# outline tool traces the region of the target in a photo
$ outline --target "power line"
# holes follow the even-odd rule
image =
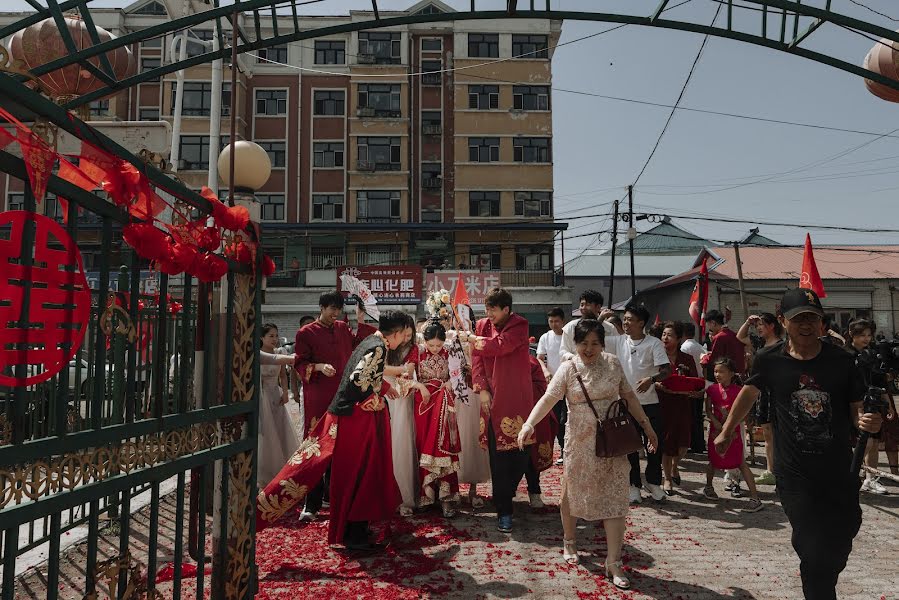
[[[874,9],[862,3],[857,0],[848,0],[850,3],[860,7],[872,13],[885,18],[893,22],[899,22],[899,19],[894,18],[889,15]]]
[[[671,110],[667,119],[646,161],[637,176],[634,180],[632,186],[636,186],[639,180],[649,165],[663,138],[673,118],[679,104],[685,93],[694,72],[709,39],[709,35],[706,33],[696,55],[675,103]],[[719,5],[716,10],[715,14],[712,21],[712,27],[721,11],[721,5]]]

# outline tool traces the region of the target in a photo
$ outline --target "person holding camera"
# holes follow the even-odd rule
[[[763,388],[769,392],[775,435],[774,471],[782,506],[793,529],[792,544],[799,558],[803,592],[806,600],[836,600],[836,585],[840,574],[845,567],[862,519],[859,497],[859,480],[856,473],[850,473],[851,455],[848,450],[851,426],[873,433],[880,429],[882,419],[879,413],[865,413],[862,406],[867,388],[852,356],[840,348],[822,342],[819,337],[824,314],[820,300],[813,290],[798,288],[786,291],[781,301],[782,321],[789,340],[763,349],[756,357],[750,377],[742,389],[714,443],[718,452],[726,451],[732,441],[736,426],[747,416]]]

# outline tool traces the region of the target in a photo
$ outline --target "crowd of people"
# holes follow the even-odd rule
[[[879,442],[885,445],[891,469],[896,472],[897,421],[894,406],[886,420],[861,408],[866,385],[851,353],[863,351],[875,334],[873,322],[853,322],[846,336],[848,353],[829,342],[820,300],[809,289],[787,291],[781,303],[782,314],[753,315],[734,333],[722,313],[711,309],[704,317],[710,338],[705,345],[696,339],[695,323],[664,322],[648,327],[649,311],[637,302],[618,314],[607,308],[600,293],[588,289],[579,298],[579,317],[566,323],[561,307],[547,313],[548,330],[530,353],[529,322],[515,312],[509,291],[496,287],[485,296],[485,317],[472,323],[470,306],[452,306],[448,293],[429,298],[430,317],[416,322],[407,312],[382,311],[377,329],[366,324],[363,309],[357,305],[357,332],[343,320],[344,297],[336,291],[321,295],[319,316],[298,330],[293,355],[277,355],[275,326],[263,325],[257,531],[267,528],[302,501],[301,521],[315,520],[326,501],[330,504],[328,542],[354,552],[376,552],[384,546],[373,538],[368,523],[435,507],[451,520],[465,499],[474,510],[485,506],[477,485],[490,482],[498,532],[513,531],[513,498],[525,477],[532,507],[543,507],[539,473],[553,465],[554,443],[560,447],[563,561],[578,564],[576,520],[602,521],[608,540],[606,575],[619,589],[631,586],[621,561],[628,507],[648,497],[659,503],[679,492],[681,462],[689,451],[706,464],[705,498],[716,501],[715,475],[723,471],[728,492],[739,499],[749,489],[742,512],[763,510],[756,486],[774,484],[793,529],[793,545],[800,558],[803,587],[807,598],[835,598],[835,587],[860,524],[859,489],[878,494],[885,486],[869,475],[862,484],[849,470],[851,434],[860,430],[873,433],[865,463],[876,468]],[[639,435],[638,451],[600,454],[597,449],[615,410],[626,412]],[[748,433],[758,425],[765,436],[766,471],[755,478],[746,461]],[[303,440],[297,439],[286,411],[291,366],[302,398]],[[460,495],[460,484],[468,484],[467,498]]]

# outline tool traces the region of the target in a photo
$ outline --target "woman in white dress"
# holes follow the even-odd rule
[[[470,376],[471,350],[467,341],[462,344],[469,370],[466,375],[469,391],[469,396],[466,402],[461,399],[456,403],[457,417],[461,446],[458,477],[459,483],[469,483],[468,499],[473,508],[483,507],[484,501],[477,494],[477,484],[489,482],[491,478],[488,453],[480,444],[481,403],[479,397],[472,389]],[[466,330],[473,331],[471,309],[465,305],[458,305],[457,310]],[[447,345],[454,344],[456,331],[447,331]]]
[[[396,399],[387,398],[390,417],[392,453],[394,476],[401,492],[402,502],[399,511],[402,516],[410,516],[416,507],[419,494],[418,469],[418,457],[415,445],[415,435],[413,411],[413,400],[414,390],[410,388],[413,380],[393,375],[386,368],[384,378],[399,393]],[[414,365],[407,365],[405,361],[415,344],[414,335],[410,329],[409,339],[399,347],[388,351],[387,364],[393,367],[404,367],[414,372]],[[409,315],[409,327],[414,329],[414,321]]]
[[[267,364],[272,361],[266,359],[275,354],[279,339],[277,327],[272,324],[264,324],[262,328],[262,346],[260,356],[261,389],[259,411],[258,456],[258,483],[262,488],[275,477],[299,446],[300,442],[286,407],[289,400],[289,391],[288,376],[285,364],[292,363],[292,355],[276,355],[279,364]]]
[[[519,446],[523,449],[526,441],[534,434],[536,424],[542,420],[559,400],[565,397],[569,413],[565,434],[565,447],[560,510],[564,533],[563,559],[569,564],[577,564],[579,560],[576,547],[576,519],[603,520],[607,540],[608,552],[605,564],[606,575],[617,588],[626,589],[630,584],[622,569],[621,554],[626,526],[624,517],[628,514],[629,466],[627,456],[600,458],[595,455],[596,417],[587,402],[591,402],[597,414],[603,419],[610,405],[622,397],[626,402],[628,411],[646,433],[651,452],[658,446],[657,436],[625,377],[617,357],[604,351],[604,329],[596,319],[584,319],[575,327],[574,338],[578,355],[563,363],[553,377],[546,392],[531,412],[518,437]]]

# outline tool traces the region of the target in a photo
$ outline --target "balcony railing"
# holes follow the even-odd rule
[[[441,83],[441,73],[426,73],[421,76],[422,80],[422,84],[426,86],[439,86]]]
[[[429,190],[438,190],[441,188],[442,182],[441,178],[427,178],[422,180],[422,188]]]
[[[357,110],[357,116],[364,118],[399,118],[403,115],[400,110],[378,109],[371,107],[359,107]]]
[[[516,270],[512,271],[501,270],[499,273],[502,286],[509,287],[555,286],[562,284],[556,276],[554,271],[547,270],[535,271],[520,271]]]
[[[427,124],[422,126],[422,131],[423,135],[438,136],[442,134],[442,125],[438,124]]]
[[[376,64],[378,58],[373,54],[359,54],[357,57],[359,64]]]
[[[376,165],[374,162],[362,160],[357,160],[357,171],[376,171]]]

